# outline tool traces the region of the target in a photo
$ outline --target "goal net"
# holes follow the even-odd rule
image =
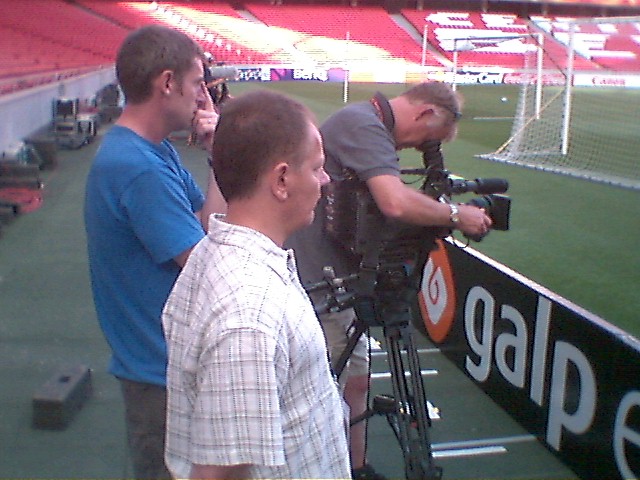
[[[510,138],[497,151],[478,157],[570,175],[629,188],[640,189],[640,82],[640,57],[640,17],[619,19],[612,18],[558,21],[539,19],[532,20],[532,30],[537,31],[537,35],[532,34],[529,41],[537,43],[536,49],[525,50],[523,70],[514,77],[521,84],[520,93]]]

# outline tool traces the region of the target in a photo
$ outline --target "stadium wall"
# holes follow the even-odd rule
[[[83,100],[93,99],[98,91],[106,85],[115,81],[115,70],[110,67],[79,76],[17,92],[0,96],[0,151],[3,155],[33,133],[51,125],[53,118],[53,102],[60,98],[77,98]]]

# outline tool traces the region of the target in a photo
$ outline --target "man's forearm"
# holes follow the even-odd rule
[[[491,221],[484,211],[474,206],[458,205],[459,214],[457,223],[452,222],[452,211],[448,205],[432,198],[403,184],[399,178],[389,175],[371,178],[367,184],[378,207],[386,217],[403,222],[415,225],[456,228],[467,234],[478,235],[485,234],[491,225]]]
[[[449,207],[403,184],[400,179],[391,175],[385,175],[372,178],[367,183],[371,193],[380,211],[388,218],[411,224],[425,226],[449,226]]]

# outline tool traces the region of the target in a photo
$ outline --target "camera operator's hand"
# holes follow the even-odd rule
[[[204,83],[203,82],[201,87],[203,91],[204,98],[204,102],[199,102],[198,109],[195,114],[192,123],[193,130],[200,145],[210,153],[213,140],[214,133],[217,123],[219,115],[216,111],[213,101]]]
[[[480,238],[486,235],[491,227],[492,223],[491,219],[486,213],[484,209],[475,206],[462,204],[457,204],[459,212],[458,215],[458,221],[453,226],[464,234],[473,238]]]

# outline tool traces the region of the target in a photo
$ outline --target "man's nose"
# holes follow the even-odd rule
[[[329,183],[330,183],[331,180],[329,176],[324,169],[322,169],[320,181],[321,185],[323,186]]]

